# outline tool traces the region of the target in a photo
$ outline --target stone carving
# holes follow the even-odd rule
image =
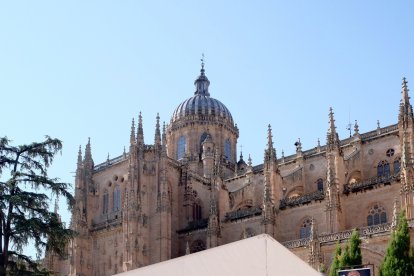
[[[309,204],[313,201],[320,201],[324,199],[325,195],[323,190],[319,191],[308,194],[306,194],[302,196],[291,198],[287,198],[280,200],[279,210],[280,209],[284,209],[287,207],[293,207],[305,204]]]
[[[390,184],[394,181],[400,181],[400,177],[398,173],[397,175],[390,175],[386,176],[369,178],[369,179],[358,182],[351,184],[345,184],[344,186],[343,193],[345,194],[349,194],[350,192],[355,193],[369,189],[377,188],[381,185],[385,185]]]
[[[233,212],[229,212],[225,214],[225,221],[231,221],[248,217],[261,215],[262,211],[262,209],[258,206],[254,206],[256,207],[252,207],[234,211]]]

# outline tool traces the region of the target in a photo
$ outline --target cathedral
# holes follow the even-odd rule
[[[262,164],[254,165],[249,157],[245,162],[242,155],[237,156],[237,142],[239,131],[230,112],[224,104],[210,95],[209,82],[202,62],[200,74],[195,81],[195,94],[180,103],[172,114],[169,124],[160,125],[160,117],[156,117],[155,136],[150,144],[144,139],[143,120],[140,113],[136,122],[132,120],[129,148],[117,157],[95,165],[89,140],[83,153],[79,148],[75,185],[76,204],[72,214],[71,227],[79,233],[68,246],[68,259],[47,256],[49,267],[63,275],[112,275],[225,244],[263,233],[269,234],[317,270],[330,265],[335,244],[346,242],[355,228],[360,232],[363,263],[374,265],[376,273],[382,260],[399,212],[405,209],[410,228],[411,240],[414,241],[414,211],[413,207],[414,189],[414,117],[408,94],[407,81],[403,78],[398,120],[396,124],[377,128],[366,133],[360,133],[356,122],[352,137],[341,140],[337,134],[333,109],[329,109],[326,143],[303,151],[300,141],[296,142],[296,154],[277,157],[270,124],[267,130],[267,141]]]

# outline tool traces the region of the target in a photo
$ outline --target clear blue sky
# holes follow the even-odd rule
[[[382,127],[397,122],[402,77],[406,75],[410,87],[414,87],[414,1],[155,1],[102,1],[0,1],[0,92],[1,98],[0,136],[7,136],[18,144],[41,140],[45,134],[62,139],[64,143],[63,153],[56,160],[50,171],[51,175],[73,183],[78,145],[84,146],[90,136],[95,164],[105,161],[108,153],[113,157],[121,155],[124,145],[128,148],[131,119],[143,112],[145,143],[153,143],[156,113],[160,113],[161,120],[168,122],[175,107],[194,92],[193,82],[199,73],[201,52],[206,55],[206,73],[211,82],[210,93],[228,107],[240,129],[239,145],[243,145],[244,157],[251,153],[254,164],[262,163],[268,123],[272,125],[275,145],[279,157],[283,148],[286,156],[295,152],[294,142],[300,137],[305,150],[315,147],[318,138],[325,144],[329,107],[333,106],[338,131],[341,138],[346,138],[348,121],[358,120],[361,133],[374,129],[379,119]]]

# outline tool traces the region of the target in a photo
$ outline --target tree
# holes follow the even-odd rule
[[[56,178],[50,178],[47,171],[57,153],[61,152],[62,144],[60,140],[46,136],[44,141],[13,147],[7,137],[0,138],[0,247],[1,251],[0,260],[0,276],[8,274],[30,275],[41,271],[40,265],[29,256],[24,254],[23,249],[32,242],[39,256],[45,250],[55,253],[60,256],[64,256],[66,243],[74,236],[74,232],[66,228],[57,214],[49,210],[49,195],[62,196],[67,200],[70,209],[74,203],[74,198],[68,191],[70,184],[61,182]]]
[[[334,255],[331,265],[330,269],[329,276],[337,276],[337,272],[339,269],[340,268],[341,256],[342,251],[338,241],[338,243],[336,245],[336,249]]]
[[[359,236],[359,232],[355,229],[352,234],[345,247],[345,249],[342,255],[340,266],[341,268],[350,267],[354,267],[361,266],[362,264],[362,256],[360,247],[361,241]]]
[[[405,276],[414,275],[414,259],[413,248],[410,248],[410,238],[408,225],[407,221],[405,217],[405,213],[404,211],[400,213],[398,220],[397,229],[392,234],[383,262],[380,267],[379,274],[381,276],[386,276],[390,275],[397,276]]]

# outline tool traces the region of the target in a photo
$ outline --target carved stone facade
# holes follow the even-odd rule
[[[406,209],[411,229],[414,225],[412,200],[414,195],[413,168],[414,136],[412,107],[409,102],[407,83],[404,78],[398,123],[361,134],[356,123],[352,137],[340,141],[335,128],[334,112],[330,110],[326,145],[318,145],[313,149],[302,151],[300,140],[296,143],[297,151],[295,155],[277,158],[270,125],[267,132],[267,144],[263,164],[253,166],[250,157],[246,165],[242,156],[238,161],[236,151],[239,132],[230,112],[222,103],[211,97],[208,89],[210,83],[205,74],[203,63],[200,76],[195,81],[196,91],[192,97],[182,102],[175,111],[169,124],[161,127],[158,115],[153,145],[144,144],[143,118],[140,113],[137,125],[132,121],[129,150],[118,157],[98,165],[94,165],[90,140],[83,156],[79,150],[75,195],[77,202],[73,212],[71,225],[79,234],[69,246],[69,259],[59,263],[61,273],[72,275],[111,275],[267,232],[316,269],[322,264],[329,266],[336,241],[346,241],[354,228],[359,229],[363,242],[363,261],[378,266],[382,259],[392,230],[396,208]]]

